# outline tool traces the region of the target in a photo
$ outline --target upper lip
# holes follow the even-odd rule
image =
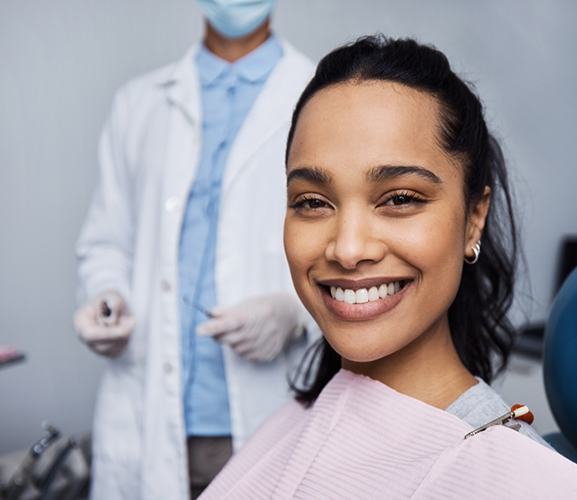
[[[339,287],[343,289],[349,289],[356,290],[366,288],[377,287],[384,283],[389,283],[397,281],[411,281],[413,278],[405,276],[387,277],[382,276],[380,277],[365,278],[356,280],[352,279],[317,279],[316,281],[320,286],[335,287]]]

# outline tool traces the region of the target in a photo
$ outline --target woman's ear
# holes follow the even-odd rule
[[[491,202],[491,189],[489,186],[485,186],[483,194],[480,200],[469,211],[467,223],[465,247],[465,257],[471,258],[474,257],[474,248],[477,243],[480,242]]]

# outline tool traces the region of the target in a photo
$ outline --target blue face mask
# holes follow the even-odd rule
[[[276,0],[198,0],[200,7],[208,21],[222,36],[229,38],[238,38],[249,34],[261,25],[270,14]]]

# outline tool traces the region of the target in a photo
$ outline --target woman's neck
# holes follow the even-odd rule
[[[448,324],[440,324],[425,333],[401,350],[387,357],[368,363],[353,362],[343,359],[342,367],[351,371],[368,376],[385,384],[401,393],[414,398],[441,409],[445,409],[469,388],[476,384],[476,380],[462,363],[456,351],[450,335]]]

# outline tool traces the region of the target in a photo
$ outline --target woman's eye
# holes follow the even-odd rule
[[[388,203],[388,204],[397,205],[404,205],[409,203],[414,200],[413,199],[412,197],[405,195],[396,195],[392,197],[391,197]]]
[[[289,207],[301,212],[308,211],[318,211],[326,208],[330,208],[329,204],[323,200],[318,198],[303,198],[305,199],[298,200]]]
[[[413,193],[395,193],[387,198],[381,205],[388,206],[404,206],[414,204],[422,204],[426,201]]]

